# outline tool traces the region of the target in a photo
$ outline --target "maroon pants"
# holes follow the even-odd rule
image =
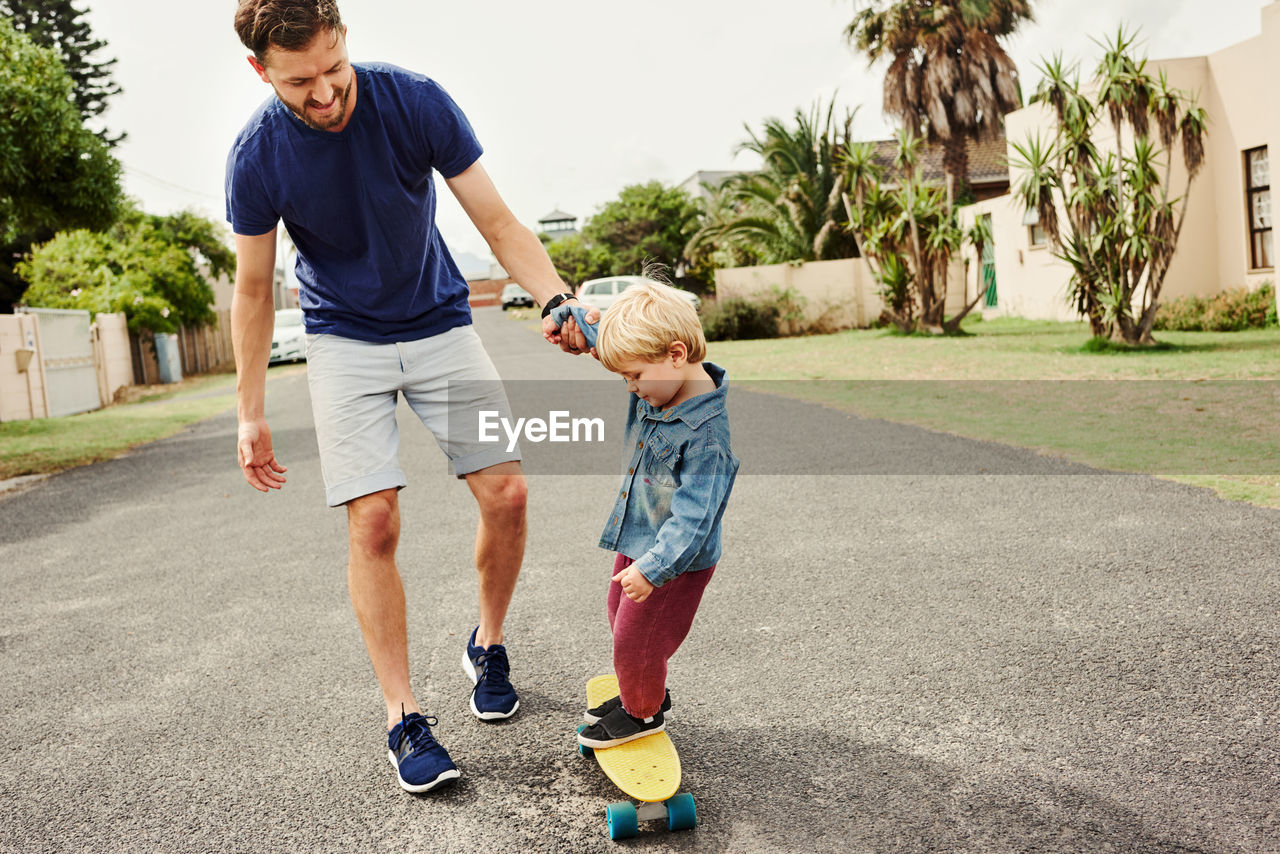
[[[668,661],[687,636],[705,589],[715,570],[714,566],[705,570],[686,572],[654,590],[643,603],[635,603],[624,594],[618,582],[610,582],[607,603],[614,644],[613,657],[624,709],[634,717],[650,717],[659,711],[664,699]],[[634,561],[618,553],[611,575],[615,575]]]

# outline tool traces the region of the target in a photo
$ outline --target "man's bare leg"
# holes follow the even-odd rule
[[[407,713],[420,712],[409,683],[408,651],[405,598],[401,578],[395,562],[400,526],[397,490],[391,489],[360,497],[348,503],[349,565],[349,592],[371,662],[386,702],[388,730],[400,721],[402,712]]]
[[[527,529],[526,520],[527,484],[519,461],[496,465],[468,475],[466,479],[479,505],[480,514],[475,551],[475,558],[479,579],[479,599],[480,621],[476,637],[477,645],[485,647],[504,642],[503,626],[523,560]]]

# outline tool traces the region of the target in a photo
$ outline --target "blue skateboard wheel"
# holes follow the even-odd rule
[[[695,804],[693,796],[688,793],[679,793],[665,802],[668,813],[668,829],[673,831],[691,829],[697,826],[697,817]]]
[[[634,837],[638,835],[638,818],[635,806],[629,802],[622,802],[608,805],[606,813],[609,835],[612,840],[620,840]]]

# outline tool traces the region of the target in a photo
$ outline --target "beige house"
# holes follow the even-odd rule
[[[1261,35],[1206,56],[1150,61],[1147,68],[1153,75],[1165,71],[1171,86],[1194,94],[1208,115],[1204,166],[1192,185],[1185,224],[1161,294],[1162,303],[1184,295],[1209,295],[1228,288],[1256,288],[1275,279],[1268,154],[1280,150],[1280,90],[1266,82],[1280,78],[1280,2],[1272,2],[1261,10]],[[994,301],[989,293],[983,315],[1002,314],[1041,319],[1078,320],[1066,297],[1070,268],[1050,253],[1043,231],[1010,193],[966,207],[961,213],[966,229],[977,216],[989,216],[995,241],[984,264],[969,263],[965,291],[976,295],[983,268],[994,266],[996,284]],[[1037,103],[1006,116],[1006,134],[1012,144],[1038,135],[1047,140],[1052,134],[1052,115]],[[1174,196],[1182,193],[1187,181],[1181,151],[1174,143],[1171,185]],[[1017,188],[1022,173],[1010,163],[1010,186]],[[1098,137],[1100,147],[1109,143],[1105,137]],[[1009,158],[1017,159],[1010,144]]]

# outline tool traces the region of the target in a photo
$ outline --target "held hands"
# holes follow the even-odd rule
[[[249,485],[263,492],[280,488],[287,481],[282,475],[287,469],[277,461],[274,455],[270,430],[264,419],[239,423],[237,451],[239,464]]]
[[[645,601],[655,588],[640,571],[636,570],[632,565],[613,576],[612,580],[621,584],[624,593],[632,600],[638,603]]]
[[[598,355],[572,313],[557,310],[542,320],[544,338],[554,345],[559,346],[562,351],[574,355],[590,353],[598,359]],[[585,311],[585,321],[592,324],[598,323],[601,315],[597,308],[578,303],[578,306]],[[557,323],[557,315],[564,315],[563,323]],[[561,306],[567,309],[569,300]]]

